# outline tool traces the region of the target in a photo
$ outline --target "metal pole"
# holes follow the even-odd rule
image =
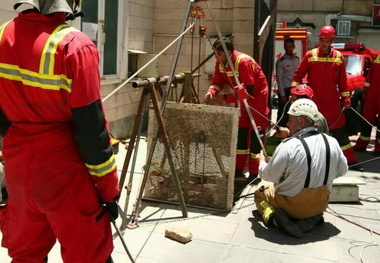
[[[161,102],[161,114],[164,114],[167,99],[170,92],[170,88],[172,83],[175,69],[177,64],[180,51],[182,45],[183,37],[184,33],[194,25],[192,25],[185,31],[186,26],[189,16],[192,4],[195,0],[189,0],[186,10],[185,15],[180,31],[180,37],[178,43],[177,41],[176,49],[173,55],[173,59],[169,73],[169,77]],[[142,190],[145,186],[148,175],[156,144],[158,139],[159,132],[158,129],[153,138],[151,146],[147,160],[143,179],[142,186]],[[142,192],[140,189],[140,193],[135,209],[135,213],[133,213],[131,219],[131,223],[137,222],[135,218],[138,218],[139,208],[142,196]],[[187,211],[182,211],[184,217],[187,217]]]
[[[135,263],[135,261],[132,256],[128,248],[127,247],[127,246],[122,234],[118,228],[115,221],[112,217],[113,216],[110,216],[111,222],[115,229],[117,233],[117,234],[119,237],[126,252],[129,258],[132,263]]]

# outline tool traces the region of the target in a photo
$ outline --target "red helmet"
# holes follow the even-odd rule
[[[302,84],[291,88],[291,94],[293,94],[299,96],[305,95],[310,99],[312,99],[314,95],[314,94],[313,90],[309,86],[305,84]]]
[[[334,39],[336,36],[336,32],[333,26],[327,25],[325,26],[323,26],[320,31],[319,36],[321,38],[325,38]]]

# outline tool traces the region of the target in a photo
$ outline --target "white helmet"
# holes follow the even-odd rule
[[[38,10],[41,14],[45,15],[59,12],[63,12],[68,14],[69,19],[74,19],[76,14],[78,13],[76,9],[80,4],[80,0],[19,0],[14,6],[15,11],[20,5],[24,4],[28,4],[32,6]]]
[[[309,118],[314,121],[318,121],[319,119],[318,114],[318,110],[317,106],[312,100],[303,98],[304,99],[300,99],[296,100],[293,104],[292,103],[289,109],[288,114],[294,116],[305,116]]]

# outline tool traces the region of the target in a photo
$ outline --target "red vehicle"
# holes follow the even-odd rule
[[[351,103],[353,108],[360,112],[361,112],[363,104],[362,97],[362,89],[364,85],[366,76],[373,61],[380,52],[376,50],[367,48],[363,43],[333,43],[332,46],[336,49],[340,51],[344,57],[346,66],[348,87],[351,94]],[[357,134],[360,130],[359,119],[356,113],[349,111],[345,111],[346,116],[349,121],[346,125],[349,134]]]

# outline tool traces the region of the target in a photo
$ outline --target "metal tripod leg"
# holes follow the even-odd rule
[[[127,192],[126,195],[126,200],[124,206],[124,211],[122,215],[121,213],[122,223],[120,229],[123,233],[126,228],[128,224],[127,217],[130,196],[132,189],[133,178],[137,157],[142,126],[142,118],[144,115],[144,111],[146,107],[149,96],[149,91],[147,87],[143,89],[143,90],[137,112],[136,117],[132,131],[130,142],[125,159],[120,181],[120,191],[122,191],[127,171],[132,153],[134,149],[134,154],[132,162],[131,170],[128,183],[126,187]],[[135,142],[136,140],[136,145],[134,148]]]
[[[184,218],[188,216],[188,215],[183,195],[178,176],[175,167],[169,143],[169,139],[165,128],[163,119],[159,105],[156,92],[154,87],[150,85],[149,90],[151,97],[159,128],[159,133],[162,137],[162,141],[170,168],[173,181],[175,185],[177,191],[178,197],[182,212]],[[130,222],[131,225],[136,224],[139,213],[139,208],[144,190],[149,174],[149,167],[145,167],[144,175],[139,194],[135,206],[135,212],[132,214]],[[150,153],[148,157],[147,164],[151,163],[153,156],[153,152],[155,148],[153,145],[155,146],[154,142],[152,142]]]

